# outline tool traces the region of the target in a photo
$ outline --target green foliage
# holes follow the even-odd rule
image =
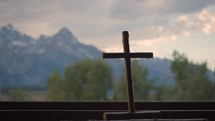
[[[134,92],[135,100],[149,100],[150,98],[151,93],[153,89],[153,86],[154,80],[150,79],[148,79],[148,73],[147,68],[142,68],[139,64],[137,60],[133,60],[131,64],[132,72],[133,84],[134,88]],[[125,100],[127,97],[126,76],[125,71],[121,78],[119,82],[117,83],[115,93],[115,97],[116,99]]]
[[[148,75],[147,69],[140,66],[137,61],[133,61],[131,65],[132,66],[133,82],[135,95],[134,95],[136,100],[146,100],[169,101],[214,101],[215,99],[215,85],[213,81],[208,78],[207,74],[208,70],[206,62],[199,64],[195,64],[191,61],[189,61],[185,54],[181,54],[177,51],[173,51],[173,59],[171,63],[171,68],[174,75],[175,81],[175,85],[155,85],[154,81],[156,80],[146,78]],[[128,96],[127,95],[126,79],[125,72],[124,72],[120,80],[117,82],[115,90],[115,99],[120,100],[126,100]]]
[[[155,85],[155,79],[148,79],[148,69],[140,66],[137,60],[132,61],[131,65],[134,90],[134,96],[135,100],[140,101],[156,101],[154,100],[161,101],[215,101],[215,85],[213,81],[209,80],[207,73],[208,70],[206,62],[200,64],[196,64],[191,61],[189,61],[185,54],[181,54],[177,51],[173,51],[173,59],[171,62],[171,69],[174,75],[175,83],[174,85]],[[120,79],[116,81],[115,85],[113,85],[112,80],[112,71],[110,67],[103,61],[99,60],[86,60],[70,65],[65,68],[63,78],[56,69],[49,77],[47,82],[48,96],[47,94],[48,99],[53,100],[74,100],[78,101],[82,100],[108,100],[109,95],[114,91],[114,100],[127,100],[127,95],[126,76],[125,72],[122,74]]]
[[[78,62],[69,66],[65,68],[64,73],[64,78],[60,77],[59,73],[56,70],[48,79],[47,87],[48,89],[48,99],[55,100],[106,100],[107,98],[107,94],[110,89],[112,89],[112,71],[110,67],[103,61],[99,60],[83,60],[85,61]]]
[[[171,64],[171,68],[175,76],[176,83],[175,87],[176,95],[179,96],[175,99],[179,100],[184,101],[192,101],[211,100],[215,100],[215,96],[214,91],[215,91],[215,87],[214,83],[210,80],[208,79],[207,72],[207,64],[206,62],[199,64],[195,64],[192,62],[190,62],[184,54],[180,54],[179,52],[175,51],[174,51],[173,55],[174,59]]]
[[[53,74],[50,76],[49,77],[47,81],[47,87],[48,91],[47,94],[48,92],[47,97],[48,99],[57,100],[63,100],[65,98],[66,94],[65,90],[66,92],[65,88],[64,90],[65,86],[63,78],[62,80],[60,75],[58,71],[59,70],[54,70]]]
[[[32,99],[31,98],[30,94],[26,92],[19,88],[14,89],[10,90],[9,95],[10,96],[12,101],[24,101]]]

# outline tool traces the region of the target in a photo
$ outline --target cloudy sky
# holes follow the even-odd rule
[[[173,50],[177,50],[182,53],[186,53],[189,59],[195,62],[200,62],[207,61],[211,69],[215,67],[215,20],[215,0],[135,0],[0,0],[0,26],[3,26],[9,23],[13,24],[15,28],[37,39],[41,34],[51,36],[62,28],[65,27],[69,28],[81,43],[96,45],[95,46],[104,51],[109,52],[122,51],[121,34],[122,31],[129,31],[130,37],[131,51],[135,52],[138,51],[153,51],[155,57],[166,58],[171,59]]]

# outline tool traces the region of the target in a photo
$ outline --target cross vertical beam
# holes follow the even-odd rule
[[[130,113],[134,113],[135,109],[135,106],[133,92],[132,76],[131,67],[131,62],[130,57],[126,56],[124,59],[125,59],[126,74],[127,76],[127,84],[128,100],[128,105],[129,111]],[[122,40],[124,52],[127,56],[129,53],[130,53],[129,42],[129,35],[127,31],[123,31],[122,34]]]

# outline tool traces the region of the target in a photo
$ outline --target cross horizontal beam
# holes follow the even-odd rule
[[[103,58],[153,58],[153,53],[151,52],[147,52],[149,53],[145,52],[143,53],[103,53]]]

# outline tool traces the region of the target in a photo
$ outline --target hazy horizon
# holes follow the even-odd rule
[[[173,50],[178,50],[178,51],[186,54],[188,58],[195,62],[202,62],[207,61],[209,68],[215,68],[215,62],[214,49],[215,42],[213,38],[215,38],[215,0],[190,0],[185,2],[180,0],[158,0],[154,2],[150,0],[134,0],[132,1],[126,0],[64,0],[60,1],[56,0],[48,0],[44,1],[40,0],[34,1],[28,1],[22,0],[18,1],[14,0],[1,0],[0,9],[0,27],[11,23],[18,30],[37,39],[41,35],[51,36],[57,32],[63,27],[67,27],[77,38],[82,43],[94,45],[101,50],[111,52],[122,51],[121,34],[122,31],[129,31],[130,37],[131,51],[152,51],[156,57],[165,58],[171,58]]]

